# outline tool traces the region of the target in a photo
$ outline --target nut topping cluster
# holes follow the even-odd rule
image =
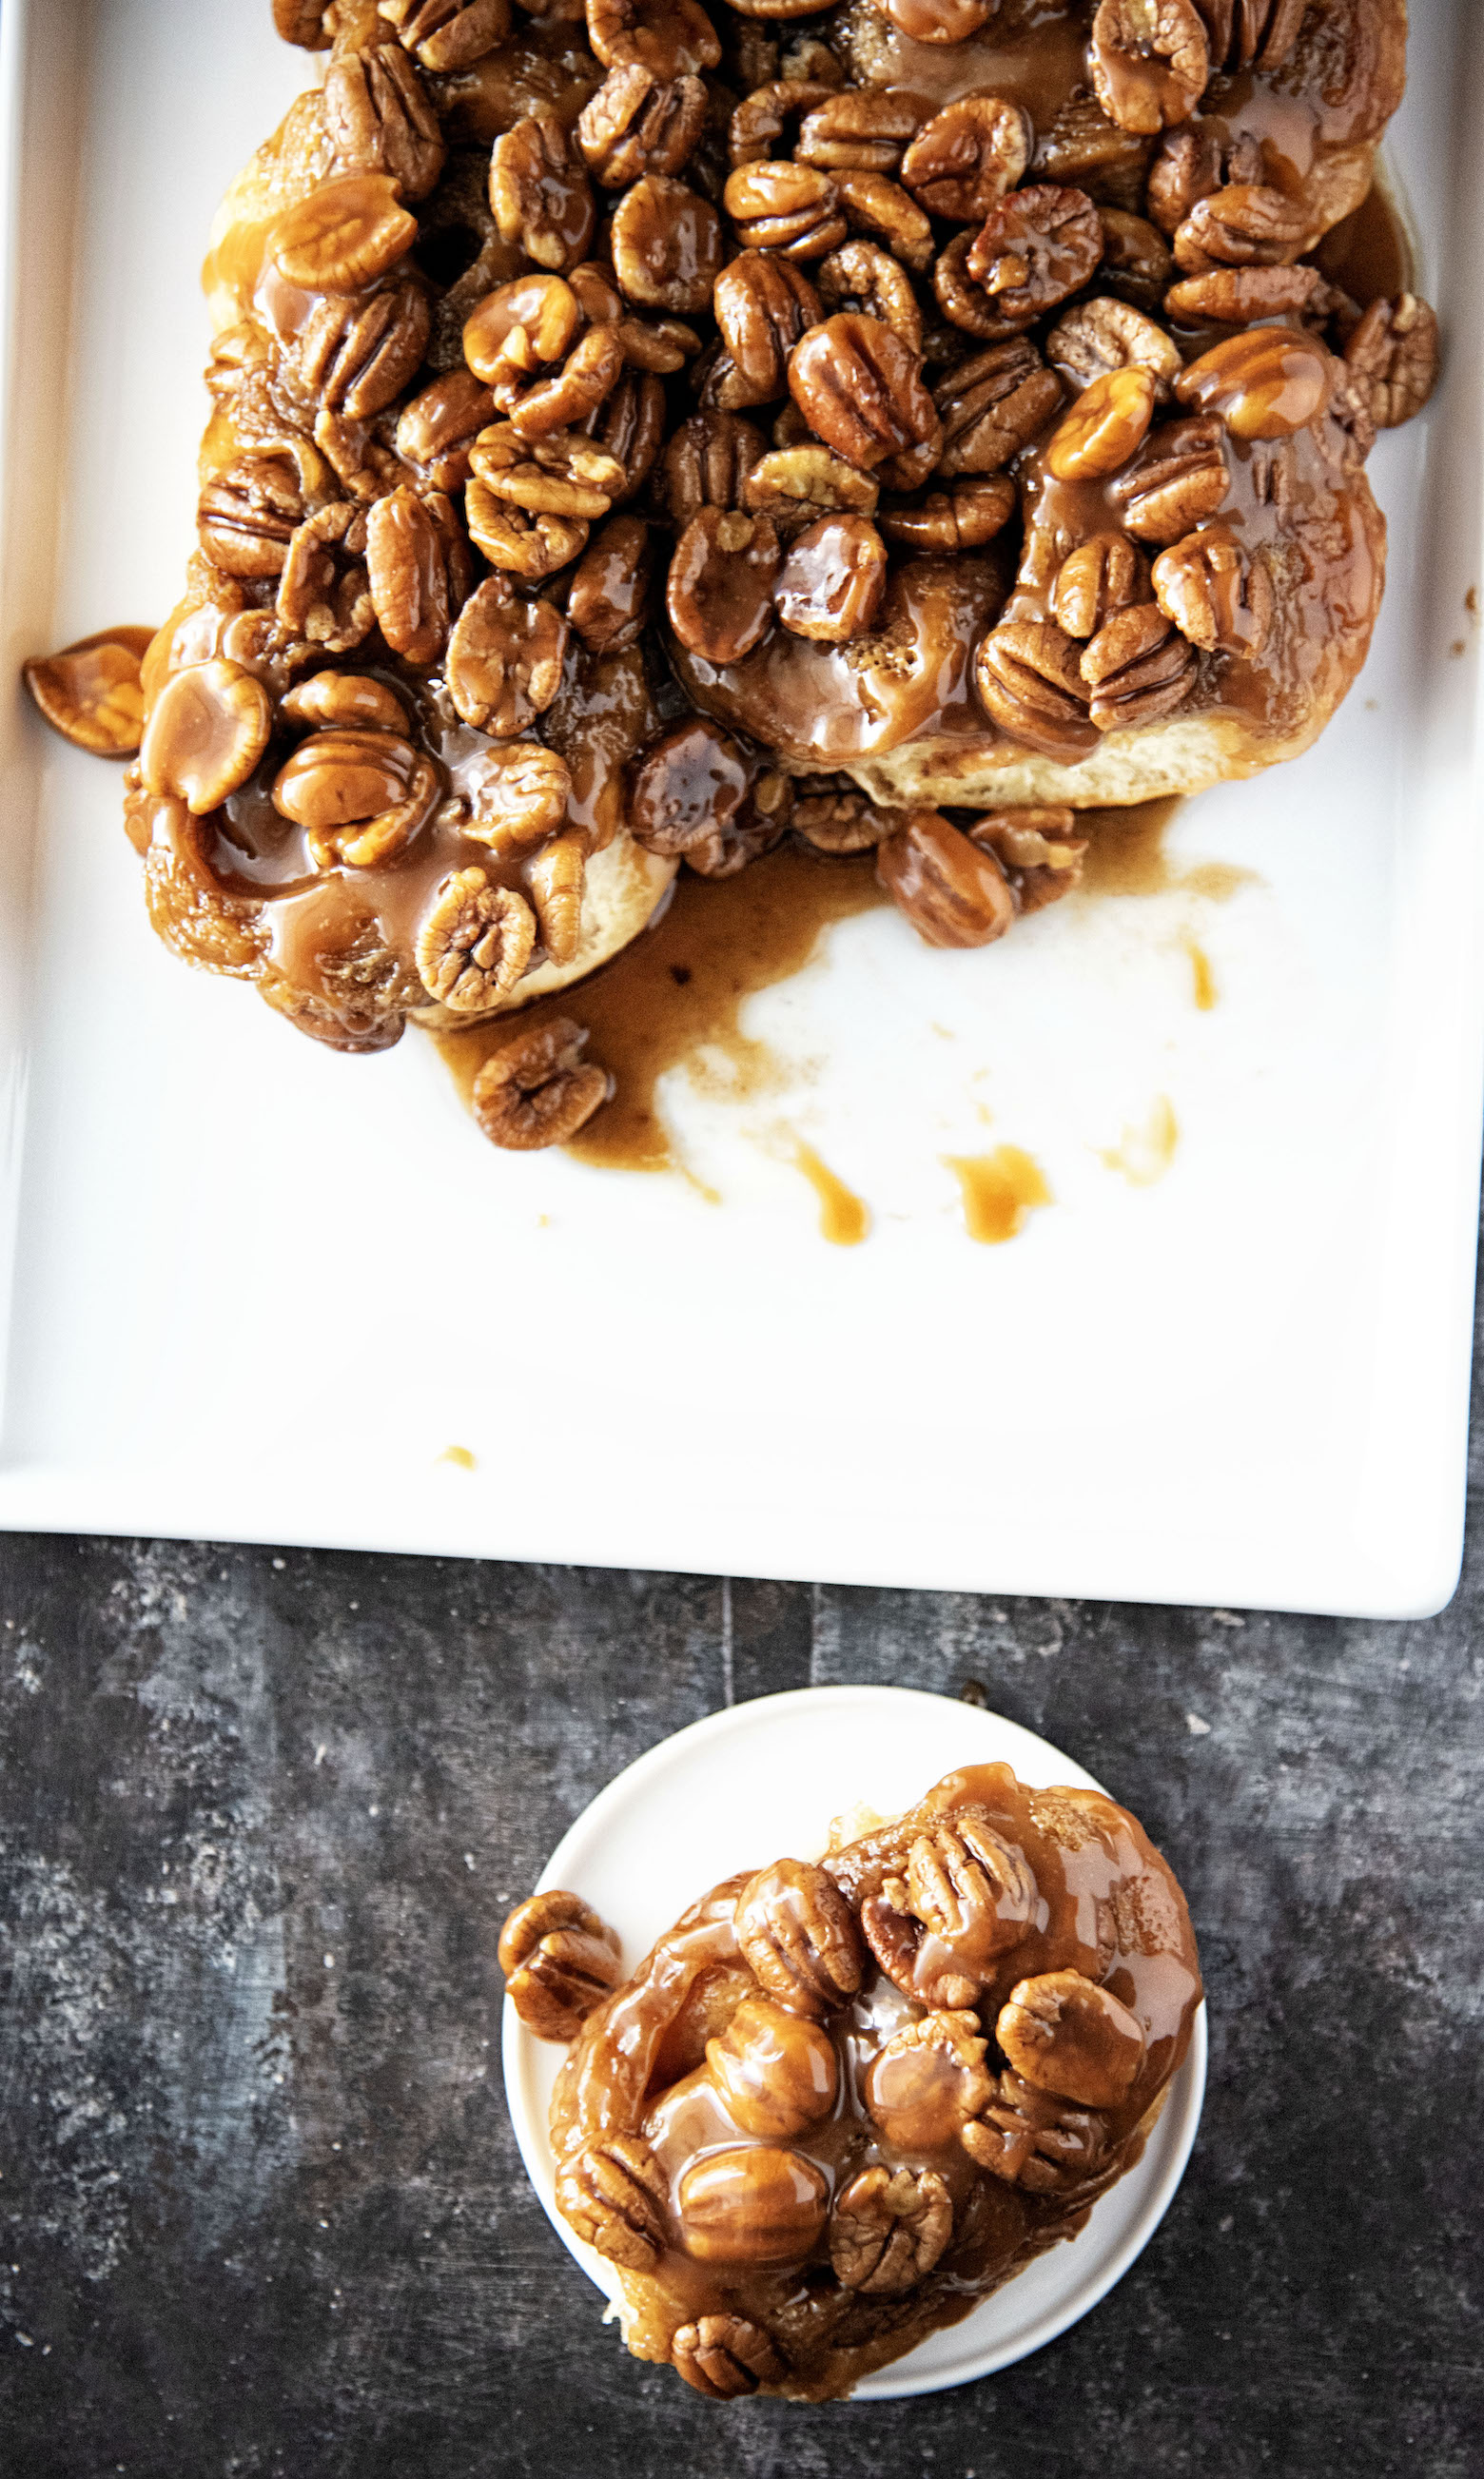
[[[810,1862],[785,1857],[696,1902],[620,1985],[616,1938],[575,1893],[543,1893],[512,1914],[499,1948],[513,2007],[530,2032],[573,2044],[550,2109],[558,2210],[623,2283],[626,2338],[712,2399],[768,2390],[844,2391],[859,2368],[899,2354],[1080,2224],[1087,2205],[1138,2156],[1144,2129],[1184,2054],[1201,1981],[1179,1886],[1132,1818],[1097,1793],[1029,1791],[999,1764],[953,1774],[908,1814]]]

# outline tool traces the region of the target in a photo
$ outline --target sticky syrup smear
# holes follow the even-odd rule
[[[996,1245],[1016,1237],[1031,1212],[1054,1203],[1054,1197],[1038,1165],[1029,1154],[1011,1144],[1002,1144],[984,1157],[942,1156],[945,1165],[955,1173],[960,1188],[965,1228],[971,1240]]]
[[[812,1148],[802,1141],[796,1141],[791,1157],[793,1164],[812,1186],[820,1203],[819,1227],[822,1237],[836,1245],[855,1246],[867,1238],[872,1222],[868,1207],[829,1167]]]
[[[1219,993],[1210,958],[1202,946],[1187,933],[1183,943],[1191,967],[1193,1003],[1198,1011],[1208,1011],[1215,1007]]]
[[[1172,1165],[1179,1140],[1179,1125],[1169,1097],[1160,1094],[1153,1102],[1142,1125],[1125,1125],[1118,1146],[1100,1150],[1105,1166],[1121,1174],[1132,1187],[1148,1188],[1157,1184]]]

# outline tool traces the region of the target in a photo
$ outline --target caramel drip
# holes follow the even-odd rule
[[[954,1172],[960,1188],[965,1228],[972,1240],[998,1245],[1019,1235],[1030,1213],[1056,1201],[1040,1168],[1030,1155],[1012,1144],[1002,1144],[985,1157],[943,1156],[944,1164]]]

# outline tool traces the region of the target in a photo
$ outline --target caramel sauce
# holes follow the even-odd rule
[[[1171,1167],[1179,1142],[1179,1125],[1172,1104],[1166,1095],[1157,1095],[1142,1125],[1125,1125],[1118,1146],[1100,1150],[1100,1158],[1107,1167],[1121,1174],[1132,1187],[1146,1188],[1156,1185]]]
[[[739,1018],[746,998],[791,977],[811,960],[830,926],[883,905],[871,855],[830,860],[786,847],[753,863],[735,879],[707,882],[682,870],[666,912],[622,953],[577,989],[472,1029],[434,1036],[466,1102],[482,1061],[521,1029],[568,1013],[590,1028],[589,1055],[615,1075],[615,1096],[567,1148],[577,1160],[607,1167],[657,1172],[680,1166],[655,1093],[660,1078],[683,1063],[696,1075],[699,1053],[718,1054],[728,1072],[726,1090],[741,1098],[776,1089],[785,1070],[769,1047],[742,1033]]]
[[[1261,883],[1260,874],[1239,865],[1211,860],[1185,862],[1172,858],[1165,849],[1166,834],[1185,803],[1179,796],[1119,808],[1093,808],[1077,812],[1076,832],[1087,838],[1080,893],[1086,896],[1145,897],[1168,893],[1191,894],[1215,902],[1227,902],[1243,886]]]
[[[1192,938],[1188,936],[1184,943],[1191,966],[1193,1003],[1198,1011],[1210,1011],[1216,1004],[1219,993],[1211,960],[1204,949]]]
[[[960,1188],[965,1227],[971,1240],[998,1245],[1019,1235],[1030,1213],[1056,1201],[1039,1167],[1030,1155],[1014,1145],[1003,1144],[985,1157],[941,1157],[946,1166],[954,1172]]]
[[[1363,309],[1374,301],[1414,289],[1416,278],[1415,253],[1398,206],[1379,176],[1359,208],[1333,228],[1313,256],[1327,279],[1350,294]]]
[[[477,1458],[469,1448],[456,1444],[449,1444],[436,1460],[441,1464],[445,1464],[466,1471],[473,1471],[477,1467]]]
[[[800,1140],[792,1155],[793,1163],[813,1188],[820,1203],[819,1230],[823,1238],[834,1244],[848,1246],[858,1244],[868,1236],[871,1226],[870,1209],[834,1174],[812,1148]]]

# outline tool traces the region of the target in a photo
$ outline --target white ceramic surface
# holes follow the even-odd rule
[[[748,1105],[676,1076],[665,1101],[720,1209],[681,1183],[498,1155],[476,1137],[428,1044],[345,1061],[299,1037],[240,986],[186,971],[153,939],[119,821],[116,772],[50,740],[14,692],[0,702],[0,1293],[9,1304],[0,1435],[0,1524],[253,1538],[873,1582],[1404,1613],[1436,1607],[1453,1587],[1461,1535],[1480,1109],[1478,636],[1464,597],[1480,578],[1480,285],[1484,278],[1484,21],[1468,0],[1414,0],[1413,81],[1392,151],[1449,326],[1449,377],[1424,421],[1379,443],[1371,472],[1393,522],[1392,586],[1368,672],[1319,750],[1295,767],[1191,804],[1174,845],[1253,873],[1226,904],[1186,892],[1059,906],[984,954],[933,953],[888,911],[840,926],[818,968],[751,1003],[746,1023],[788,1062],[777,1093]],[[271,33],[268,0],[7,0],[0,15],[0,190],[7,228],[1,581],[4,664],[115,620],[157,621],[173,602],[191,546],[206,331],[196,273],[216,198],[309,71]],[[1037,1158],[1057,1199],[1003,1248],[970,1243],[943,1158],[1005,1141]],[[802,1135],[872,1205],[875,1233],[853,1252],[826,1245],[781,1131]],[[1181,1131],[1173,1165],[1156,1186],[1135,1187],[1103,1160],[1164,1097]],[[1190,938],[1212,958],[1220,1004],[1194,1009]]]
[[[901,1812],[947,1773],[966,1763],[1005,1761],[1029,1784],[1104,1788],[1061,1751],[1004,1718],[916,1690],[857,1686],[802,1690],[728,1708],[670,1737],[627,1768],[577,1818],[553,1853],[539,1884],[576,1890],[621,1932],[625,1966],[630,1969],[689,1901],[729,1875],[782,1854],[810,1857],[824,1849],[832,1818],[862,1802],[887,1816]],[[1197,2015],[1190,2047],[1140,2162],[1094,2207],[1083,2233],[1049,2252],[966,2317],[859,2385],[856,2400],[884,2399],[945,2389],[1001,2369],[1044,2345],[1095,2306],[1147,2244],[1175,2193],[1195,2136],[1205,2082],[1207,2045],[1204,2005]],[[606,2297],[616,2293],[610,2267],[577,2238],[555,2211],[553,2163],[547,2130],[550,2092],[566,2049],[532,2038],[504,2003],[502,2048],[506,2092],[521,2151],[537,2194],[565,2245]]]

